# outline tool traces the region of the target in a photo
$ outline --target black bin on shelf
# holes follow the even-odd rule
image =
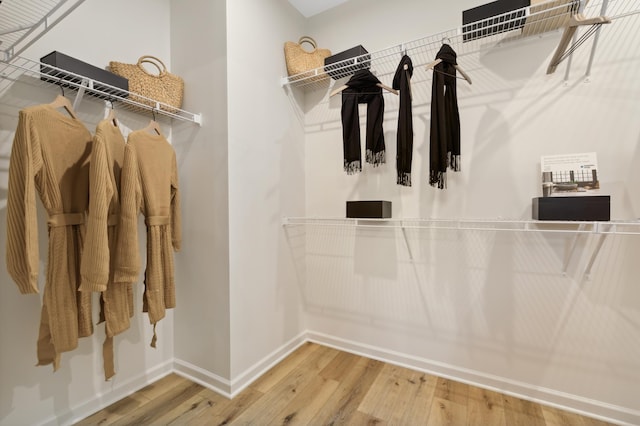
[[[498,0],[479,6],[462,11],[463,27],[463,42],[469,41],[512,30],[523,27],[526,19],[524,8],[530,6],[530,0]],[[488,19],[494,17],[494,19]]]
[[[346,218],[366,218],[375,219],[392,218],[392,205],[391,201],[375,200],[368,200],[364,201],[346,201]]]
[[[371,60],[371,56],[368,52],[362,45],[359,45],[328,57],[324,59],[324,71],[328,74],[335,80],[354,74],[357,70],[370,68]],[[344,62],[348,60],[352,62]]]
[[[538,197],[532,199],[532,218],[536,220],[587,221],[610,221],[610,195],[592,195],[590,196],[560,196]]]
[[[83,84],[81,76],[94,80],[94,88],[102,93],[94,93],[89,89],[88,94],[102,98],[106,97],[103,93],[115,95],[121,97],[128,97],[128,79],[124,78],[106,70],[99,68],[57,51],[54,51],[40,59],[40,72],[46,75],[41,75],[41,80],[71,88],[77,90],[79,84]],[[56,68],[46,66],[50,65]],[[66,82],[76,83],[70,84]]]

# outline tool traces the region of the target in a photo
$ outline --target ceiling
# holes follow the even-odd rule
[[[344,3],[349,0],[288,0],[301,14],[307,18],[332,8],[340,4]]]

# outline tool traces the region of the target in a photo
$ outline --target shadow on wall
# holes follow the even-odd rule
[[[536,360],[536,369],[529,368],[527,382],[538,383],[555,369],[562,368],[577,374],[584,368],[600,368],[601,353],[584,354],[583,342],[600,340],[598,332],[585,336],[581,318],[592,318],[593,303],[586,298],[575,277],[562,275],[565,250],[571,239],[568,235],[511,232],[422,229],[408,229],[406,242],[400,229],[357,229],[351,226],[288,226],[287,235],[297,271],[304,308],[313,318],[324,319],[338,326],[335,330],[315,330],[341,337],[341,327],[357,327],[377,333],[374,340],[385,341],[385,336],[393,336],[393,345],[382,344],[386,349],[400,352],[418,348],[426,358],[450,362],[443,353],[464,353],[471,364],[466,367],[504,375],[504,365],[520,365],[527,360]],[[572,364],[579,357],[581,365]],[[404,242],[410,246],[411,258]],[[630,319],[636,314],[629,311]]]
[[[636,149],[630,164],[628,179],[625,181],[631,183],[635,182],[636,184],[640,183],[640,134],[636,145]],[[632,184],[626,188],[626,194],[630,201],[632,208],[632,214],[635,219],[640,219],[640,189]]]
[[[523,40],[511,41],[502,41],[492,48],[483,50],[478,60],[478,65],[483,68],[489,71],[501,80],[512,81],[516,81],[529,80],[541,72],[546,72],[548,61],[558,45],[562,32],[558,31],[536,37],[529,37]],[[523,50],[526,50],[526,55],[521,54]]]
[[[481,217],[513,217],[514,201],[520,198],[515,195],[517,190],[514,177],[521,171],[514,170],[514,159],[515,155],[513,151],[516,147],[511,143],[512,137],[509,123],[500,110],[487,106],[480,120],[471,149],[466,151],[469,159],[465,162],[468,166],[467,210]],[[491,172],[487,173],[490,167]]]
[[[514,270],[515,262],[513,250],[514,238],[513,233],[506,233],[495,236],[500,241],[492,245],[482,292],[479,296],[482,304],[482,315],[486,323],[488,332],[496,342],[501,342],[501,350],[506,361],[510,362],[513,356],[512,351],[515,346],[514,318],[516,309],[514,293],[515,275]],[[474,250],[474,247],[469,247],[469,250]]]
[[[29,393],[28,389],[40,387],[40,399],[53,401],[54,411],[50,414],[68,412],[69,402],[69,394],[63,390],[68,388],[72,381],[69,356],[62,356],[60,369],[53,375],[52,366],[33,367],[37,363],[36,350],[36,341],[38,333],[41,307],[41,295],[22,295],[7,272],[5,260],[6,254],[6,207],[0,210],[0,266],[0,277],[3,284],[0,288],[0,339],[2,343],[2,355],[0,359],[0,371],[2,375],[0,405],[0,420],[6,418],[23,403],[22,392]],[[0,195],[5,202],[7,194],[4,189]],[[85,350],[79,350],[85,356],[88,352],[85,345]],[[40,286],[42,295],[42,274],[41,272]],[[49,380],[44,380],[44,376],[51,376]],[[40,232],[45,235],[46,241],[46,232]]]

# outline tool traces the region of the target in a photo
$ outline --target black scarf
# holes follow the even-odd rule
[[[396,159],[397,177],[397,184],[405,186],[411,186],[411,171],[412,161],[413,139],[412,102],[410,82],[413,72],[413,67],[412,62],[409,56],[404,55],[401,60],[394,76],[392,87],[399,91],[399,109],[397,135],[397,155]]]
[[[384,102],[381,88],[376,85],[381,82],[367,69],[357,71],[346,84],[348,87],[342,91],[342,107],[341,111],[343,132],[344,168],[348,175],[362,171],[361,158],[360,125],[359,121],[358,104],[367,103],[366,150],[366,162],[376,166],[385,163],[385,147],[383,129]]]
[[[460,171],[460,121],[457,101],[456,78],[456,52],[447,44],[443,44],[435,58],[443,60],[434,67],[432,90],[431,111],[430,154],[430,169],[429,184],[441,189],[446,186],[446,170],[448,166],[455,171]]]

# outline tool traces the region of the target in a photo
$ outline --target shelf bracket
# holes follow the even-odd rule
[[[73,103],[73,109],[77,111],[87,88],[92,88],[93,86],[92,81],[88,79],[84,78],[78,88],[76,96]]]
[[[594,58],[598,43],[601,29],[601,25],[598,25],[595,33],[591,52],[588,63],[586,73],[585,71],[585,76],[588,80],[589,76],[590,78],[591,70]],[[603,0],[600,15],[604,16],[606,13],[608,5],[608,0]]]
[[[565,257],[562,273],[563,276],[566,276],[569,264],[572,258],[579,241],[583,235],[581,231],[585,229],[585,224],[580,224],[578,228],[579,232],[574,235],[571,247],[567,253]]]
[[[406,232],[406,228],[403,226],[401,226],[401,228],[405,243],[409,257],[409,258],[412,262],[414,259],[411,249]]]
[[[604,243],[608,233],[602,233],[599,238],[589,260],[589,261],[585,269],[584,274],[587,279],[590,279],[592,267]]]

